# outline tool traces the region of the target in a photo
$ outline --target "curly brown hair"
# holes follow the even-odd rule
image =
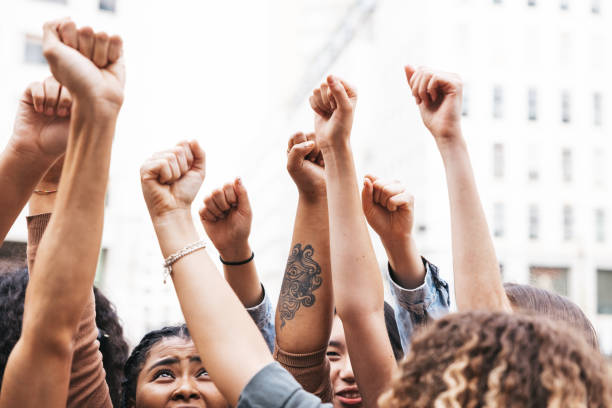
[[[424,407],[447,408],[480,407],[612,407],[612,385],[607,366],[601,354],[595,351],[580,337],[573,334],[561,324],[542,317],[517,314],[470,312],[446,316],[418,334],[413,341],[409,355],[403,361],[389,391],[380,398],[381,408]]]

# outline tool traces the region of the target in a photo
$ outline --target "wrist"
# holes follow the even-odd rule
[[[325,204],[326,206],[327,200],[327,193],[326,188],[324,185],[323,187],[306,191],[298,188],[299,197],[298,198],[300,202],[311,205],[316,204]]]
[[[16,135],[9,140],[6,149],[7,153],[32,170],[40,170],[44,172],[62,155],[51,155],[44,152],[34,143],[23,141],[23,138]]]
[[[230,262],[241,262],[250,258],[253,252],[247,240],[246,242],[238,243],[234,245],[229,246],[225,248],[217,248],[219,254],[223,261]]]
[[[97,121],[114,121],[118,116],[122,105],[122,101],[112,101],[98,94],[94,91],[88,91],[74,96],[73,101],[75,112],[78,111],[86,114]]]
[[[342,154],[351,151],[350,137],[343,137],[333,141],[329,143],[321,144],[320,148],[323,155],[329,155]]]
[[[438,148],[442,154],[458,149],[464,149],[466,146],[466,144],[460,129],[454,129],[452,130],[446,130],[438,135],[435,135],[434,139],[435,139]]]

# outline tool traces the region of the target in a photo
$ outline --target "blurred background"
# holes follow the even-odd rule
[[[604,353],[612,355],[612,134],[611,130],[612,6],[608,0],[235,0],[231,1],[59,0],[0,0],[0,142],[6,143],[10,135],[18,98],[29,83],[50,75],[41,49],[41,27],[45,20],[69,16],[78,24],[123,35],[128,71],[126,95],[115,138],[102,249],[96,283],[116,305],[131,343],[137,342],[146,331],[183,320],[171,284],[162,284],[162,259],[141,193],[138,168],[146,157],[183,139],[198,139],[207,152],[207,177],[194,208],[195,215],[204,194],[239,175],[249,191],[255,218],[250,240],[259,272],[272,299],[277,299],[290,241],[298,194],[285,169],[286,143],[292,132],[313,130],[313,117],[306,98],[328,73],[339,75],[358,87],[360,95],[352,139],[359,175],[370,173],[403,181],[416,197],[416,224],[414,233],[421,253],[440,268],[443,277],[452,284],[449,210],[442,164],[431,136],[424,128],[403,74],[403,64],[425,65],[459,73],[464,80],[464,131],[505,281],[533,284],[563,294],[578,303],[594,323]],[[0,250],[4,262],[26,250],[25,210]],[[383,248],[372,234],[381,270],[387,266]],[[214,247],[209,245],[209,252],[217,259]]]

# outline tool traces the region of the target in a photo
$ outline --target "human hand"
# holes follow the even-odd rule
[[[51,163],[64,154],[66,147],[69,132],[70,114],[72,103],[70,92],[53,77],[49,77],[42,82],[34,82],[25,90],[19,102],[11,141],[17,151],[28,153]]]
[[[251,251],[248,242],[252,220],[252,213],[247,192],[240,178],[236,178],[233,183],[226,183],[221,189],[216,189],[204,199],[204,204],[199,213],[202,224],[207,234],[223,259],[230,262],[240,261],[250,257]]]
[[[413,94],[419,107],[424,124],[432,134],[438,144],[457,140],[461,134],[460,122],[461,118],[463,85],[459,76],[455,74],[437,71],[421,67],[416,69],[408,64],[405,69],[407,79]]]
[[[55,78],[72,93],[73,97],[81,102],[89,101],[97,108],[117,113],[123,102],[123,91],[125,79],[125,68],[122,56],[122,39],[117,36],[110,37],[104,32],[94,33],[90,27],[82,27],[77,31],[75,23],[68,19],[46,22],[43,27],[43,53]]]
[[[157,153],[145,161],[140,170],[141,183],[144,197],[151,217],[154,222],[158,218],[176,212],[189,211],[192,203],[200,188],[205,177],[205,154],[196,140],[188,142],[181,142],[171,149]]]
[[[313,95],[309,99],[311,107],[315,112],[315,132],[317,144],[322,151],[338,146],[345,145],[349,141],[357,99],[357,94],[356,89],[340,79],[330,75],[327,77],[327,81],[313,91]]]
[[[402,241],[410,238],[414,222],[414,199],[412,195],[406,191],[405,187],[396,181],[385,180],[369,175],[367,175],[364,181],[364,186],[362,192],[362,203],[363,211],[369,224],[381,238],[384,244],[393,241]]]
[[[301,132],[295,134],[289,139],[288,146],[287,170],[297,187],[301,197],[308,199],[317,199],[322,197],[326,197],[326,186],[323,156],[315,141],[315,133],[310,133],[305,135]]]

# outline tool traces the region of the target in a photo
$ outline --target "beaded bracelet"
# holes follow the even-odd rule
[[[163,265],[164,269],[163,278],[164,276],[163,282],[166,283],[167,279],[172,273],[172,265],[176,262],[183,257],[206,247],[205,241],[199,240],[183,248],[175,253],[171,255],[166,258]]]

